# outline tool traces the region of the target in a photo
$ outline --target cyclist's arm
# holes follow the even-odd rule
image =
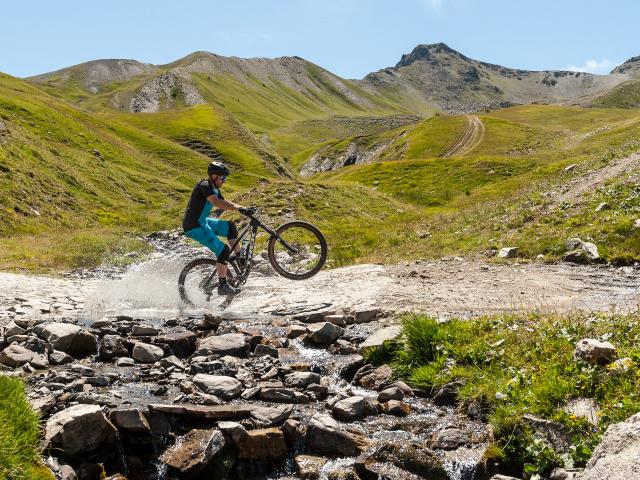
[[[215,208],[223,210],[237,210],[243,206],[234,203],[227,200],[221,199],[213,195],[208,195],[207,199]]]

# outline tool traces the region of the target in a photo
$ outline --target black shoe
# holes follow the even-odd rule
[[[240,288],[237,288],[232,286],[227,283],[223,283],[225,284],[220,284],[218,287],[218,295],[224,296],[235,295],[240,293],[241,292]]]

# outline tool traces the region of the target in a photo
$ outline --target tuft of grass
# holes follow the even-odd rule
[[[19,480],[53,480],[53,476],[49,470],[41,464],[38,447],[40,431],[39,424],[39,418],[28,403],[25,396],[25,386],[21,380],[0,375],[0,396],[2,400],[0,404],[0,478]]]

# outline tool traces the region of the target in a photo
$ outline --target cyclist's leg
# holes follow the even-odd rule
[[[227,221],[214,218],[208,218],[206,222],[208,228],[217,236],[221,236],[227,238],[229,246],[235,253],[238,253],[240,249],[240,245],[237,243],[238,233],[237,229],[234,223],[230,221]]]

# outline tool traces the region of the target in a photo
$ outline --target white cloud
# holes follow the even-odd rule
[[[604,60],[598,61],[594,59],[588,60],[583,65],[579,66],[574,65],[570,65],[566,67],[567,70],[577,72],[585,72],[595,74],[606,74],[610,72],[615,66],[619,65],[619,62],[614,62],[609,60],[605,58]]]

